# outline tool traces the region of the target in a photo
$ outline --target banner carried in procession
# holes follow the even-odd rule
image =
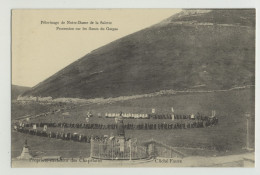
[[[44,125],[43,130],[43,131],[47,131],[47,125]]]
[[[66,113],[62,113],[62,115],[67,116],[69,115],[69,112],[64,112]]]

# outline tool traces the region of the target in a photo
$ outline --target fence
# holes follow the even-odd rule
[[[110,140],[108,139],[107,141],[101,142],[92,140],[91,143],[91,157],[94,158],[112,160],[131,160],[144,159],[148,157],[147,150],[148,149],[144,146],[140,146],[135,143],[130,142],[132,141],[127,141],[114,139]]]

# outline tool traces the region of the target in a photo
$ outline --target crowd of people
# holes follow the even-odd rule
[[[118,125],[116,123],[112,124],[85,123],[66,123],[42,122],[39,123],[17,123],[14,125],[14,129],[19,132],[26,134],[35,135],[37,136],[50,138],[59,139],[67,141],[73,141],[77,142],[90,143],[92,138],[95,142],[96,141],[104,143],[109,138],[106,136],[99,136],[87,135],[79,134],[75,132],[71,133],[72,132],[66,132],[62,131],[62,128],[69,128],[90,129],[111,129],[113,130],[118,129]],[[123,129],[128,130],[167,130],[180,129],[199,128],[203,128],[218,125],[218,117],[211,117],[206,119],[200,119],[196,118],[193,120],[179,120],[168,122],[163,121],[155,123],[149,123],[149,120],[145,120],[148,122],[136,124],[130,123],[123,124]],[[61,128],[58,132],[57,129],[54,133],[53,129],[47,129],[50,128],[57,128]]]
[[[56,132],[48,131],[50,132],[35,129],[31,129],[24,127],[16,127],[16,131],[26,134],[39,136],[44,137],[59,139],[63,140],[81,142],[90,143],[91,139],[91,138],[96,141],[102,142],[108,138],[104,136],[89,136],[76,133],[64,132]]]
[[[183,119],[188,120],[201,120],[205,121],[210,120],[210,119],[215,117],[216,119],[215,115],[214,117],[208,116],[203,115],[198,113],[199,114],[194,115],[194,114],[189,115],[175,114],[148,114],[148,118],[151,119],[164,119],[181,120]]]
[[[165,119],[178,120],[182,119],[193,120],[197,119],[198,120],[208,120],[213,117],[209,116],[206,116],[199,113],[195,115],[193,114],[189,115],[175,114],[129,114],[123,113],[121,114],[124,119]],[[105,113],[105,117],[108,118],[115,118],[120,116],[120,114],[118,113]],[[101,113],[100,115],[97,115],[100,117]]]
[[[198,119],[192,120],[182,120],[171,122],[159,122],[155,124],[156,123],[149,123],[149,121],[145,122],[146,123],[136,124],[130,123],[124,124],[124,129],[129,130],[148,130],[169,129],[175,129],[196,128],[201,128],[206,127],[213,126],[218,124],[218,120],[217,116],[212,118],[208,118],[207,120],[196,120]],[[60,123],[50,122],[42,122],[40,123],[27,123],[20,125],[27,128],[34,127],[34,129],[41,127],[49,128],[50,127],[71,128],[92,129],[117,129],[117,124],[108,124],[88,123],[64,123],[58,122]]]

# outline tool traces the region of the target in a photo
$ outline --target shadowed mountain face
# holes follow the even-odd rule
[[[149,93],[157,91],[171,89],[175,90],[198,89],[226,89],[237,86],[251,85],[254,84],[255,60],[255,10],[186,10],[167,19],[158,24],[122,38],[95,50],[65,68],[39,84],[22,95],[62,97],[86,98],[109,97],[126,96],[131,95]]]

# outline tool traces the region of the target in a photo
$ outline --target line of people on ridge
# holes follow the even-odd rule
[[[215,117],[210,120],[188,120],[171,123],[165,123],[167,122],[155,123],[157,124],[146,122],[147,123],[135,124],[130,123],[124,124],[124,129],[131,130],[147,130],[168,129],[175,129],[196,128],[201,128],[205,127],[214,126],[218,124],[218,119]],[[20,123],[20,127],[25,127],[29,128],[32,127],[35,129],[39,127],[45,127],[46,129],[49,127],[72,128],[93,129],[117,129],[117,124],[103,124],[91,123],[93,124],[87,123],[56,123],[52,122],[50,123],[44,122],[40,122],[42,123]]]

